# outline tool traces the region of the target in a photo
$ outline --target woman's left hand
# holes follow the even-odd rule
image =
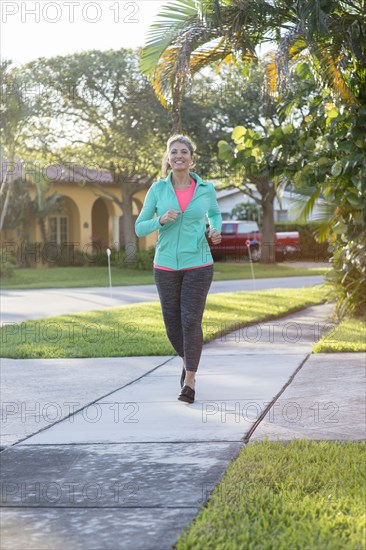
[[[211,229],[208,234],[208,236],[212,241],[213,244],[219,244],[221,241],[222,240],[221,233],[219,232],[215,229]]]

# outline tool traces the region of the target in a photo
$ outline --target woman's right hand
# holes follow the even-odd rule
[[[179,211],[173,209],[169,209],[164,215],[160,216],[159,221],[161,225],[163,225],[168,222],[176,221],[177,218],[180,213]]]

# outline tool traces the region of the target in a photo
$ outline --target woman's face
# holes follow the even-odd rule
[[[172,169],[175,171],[189,171],[189,168],[192,162],[192,156],[190,151],[188,147],[184,143],[178,142],[173,142],[170,147],[168,154],[168,160]]]

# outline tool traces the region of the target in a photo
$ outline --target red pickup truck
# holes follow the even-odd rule
[[[236,260],[240,260],[244,256],[248,256],[248,248],[250,249],[251,259],[256,262],[260,259],[261,247],[265,245],[262,241],[262,236],[259,230],[257,222],[251,221],[232,221],[223,221],[221,233],[222,235],[222,240],[220,244],[214,245],[210,239],[208,239],[210,249],[214,259],[221,260],[227,259],[235,257]],[[300,251],[300,240],[298,232],[278,232],[276,235],[274,249],[276,260],[284,259],[288,256],[298,255]]]

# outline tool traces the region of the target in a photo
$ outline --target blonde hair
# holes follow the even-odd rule
[[[187,146],[193,158],[196,148],[195,144],[193,143],[191,139],[184,135],[177,134],[170,137],[167,142],[167,146],[162,161],[162,173],[163,177],[166,177],[171,167],[168,161],[168,155],[171,145],[176,142],[182,143]],[[193,167],[195,165],[192,165],[192,169]]]

